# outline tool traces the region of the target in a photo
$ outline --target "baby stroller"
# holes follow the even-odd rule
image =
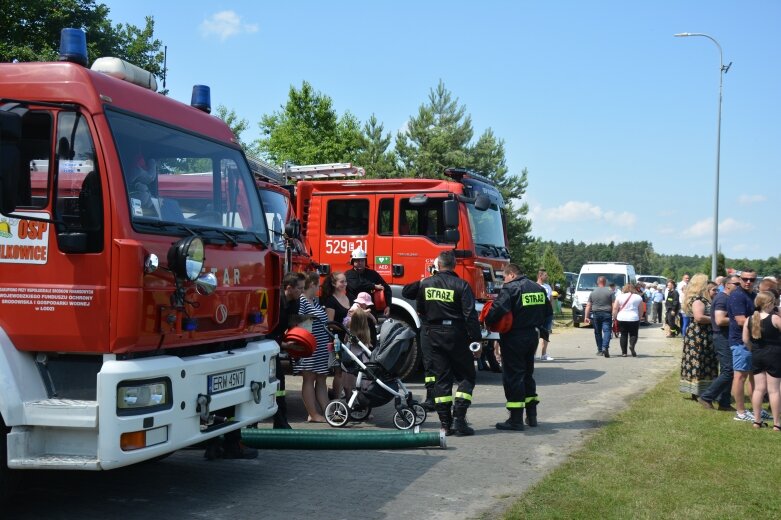
[[[339,352],[343,361],[343,370],[357,375],[356,385],[351,395],[344,399],[331,400],[324,411],[328,424],[334,427],[343,427],[350,421],[361,422],[368,418],[373,407],[383,406],[394,399],[396,412],[393,417],[394,426],[402,431],[424,423],[427,417],[427,412],[413,397],[411,392],[406,388],[398,375],[399,370],[403,364],[409,349],[413,347],[414,332],[402,322],[389,319],[382,324],[377,347],[372,352],[341,324],[333,321],[328,323],[327,327],[334,337],[334,343],[340,340],[334,333],[341,334],[359,346],[368,358],[365,362],[346,345],[341,346]]]

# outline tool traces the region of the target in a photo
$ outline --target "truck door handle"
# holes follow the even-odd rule
[[[403,276],[404,272],[404,266],[401,264],[393,264],[392,267],[392,276],[396,277],[400,277]]]

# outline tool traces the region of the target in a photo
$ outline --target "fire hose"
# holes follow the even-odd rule
[[[280,429],[261,429],[247,428],[242,431],[242,442],[247,446],[260,449],[302,449],[306,450],[325,449],[404,449],[417,447],[436,446],[446,449],[446,439],[443,432],[420,432],[391,430],[387,431],[341,431],[321,429],[298,429],[294,430]]]

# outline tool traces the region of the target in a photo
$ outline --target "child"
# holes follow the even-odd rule
[[[371,313],[370,306],[373,306],[373,302],[371,296],[366,292],[360,292],[356,297],[355,301],[348,311],[347,315],[343,321],[343,325],[348,328],[350,327],[351,319],[357,310],[362,310],[367,311],[368,317],[373,322],[372,325],[376,326],[376,317]],[[368,346],[368,342],[364,342],[367,346]]]
[[[353,311],[349,326],[350,333],[368,348],[372,349],[371,335],[369,324],[371,313],[363,308],[358,308]],[[342,379],[343,386],[347,399],[351,395],[356,383],[356,374],[349,368],[356,368],[351,358],[347,357],[349,360],[344,368]],[[351,339],[348,348],[365,364],[367,356],[364,350],[356,343]]]

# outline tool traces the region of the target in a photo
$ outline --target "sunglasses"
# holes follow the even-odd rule
[[[747,278],[741,277],[741,280],[746,283],[752,283],[757,279],[755,278]]]

